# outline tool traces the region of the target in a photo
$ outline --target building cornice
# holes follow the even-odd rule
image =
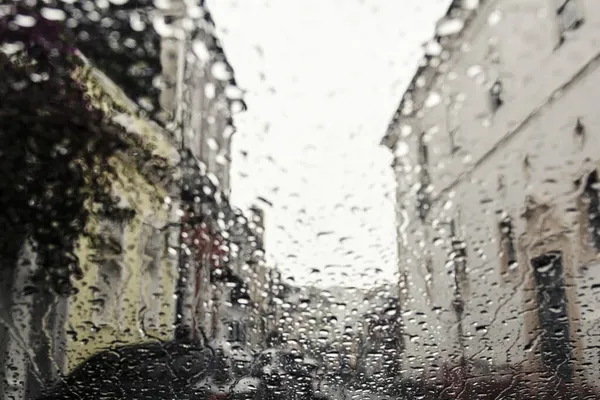
[[[432,208],[453,190],[455,190],[461,182],[468,181],[468,178],[486,162],[501,150],[505,148],[511,140],[524,130],[549,107],[556,101],[564,96],[578,83],[579,83],[600,67],[600,51],[592,56],[572,75],[549,92],[540,103],[529,112],[521,117],[515,127],[502,136],[491,148],[474,161],[472,165],[447,184],[442,187],[431,199],[431,206]],[[412,219],[409,226],[413,224]]]
[[[466,0],[452,0],[445,14],[439,21],[461,18],[463,22],[463,28],[457,34],[442,36],[437,34],[431,39],[442,46],[442,53],[446,52],[446,60],[441,61],[439,57],[424,56],[411,81],[402,96],[400,102],[389,123],[385,135],[379,144],[394,151],[398,138],[396,130],[401,120],[414,117],[422,105],[414,99],[420,94],[429,91],[438,78],[447,72],[439,67],[442,63],[447,65],[456,61],[456,56],[460,51],[457,43],[475,28],[477,16],[497,3],[497,0],[481,0],[478,7],[471,10],[462,6]],[[438,63],[432,63],[432,59],[437,59]]]

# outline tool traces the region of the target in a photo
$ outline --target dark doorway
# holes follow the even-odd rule
[[[599,185],[597,172],[595,170],[588,175],[584,191],[584,197],[587,201],[588,204],[587,209],[587,213],[589,238],[596,250],[600,252],[600,197],[598,191],[598,187]]]
[[[569,332],[569,324],[567,308],[567,303],[563,275],[563,257],[561,251],[552,251],[531,260],[535,279],[539,321],[542,334],[542,360],[547,368],[566,381],[570,381],[572,377],[572,359]]]

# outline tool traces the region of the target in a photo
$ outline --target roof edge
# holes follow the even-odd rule
[[[216,24],[209,9],[204,0],[202,0],[200,4],[204,12],[204,18],[206,22],[210,25],[212,32],[204,32],[208,35],[211,36],[213,40],[215,45],[213,50],[215,51],[217,55],[221,57],[221,60],[225,65],[228,70],[231,71],[231,77],[227,83],[237,88],[241,89],[236,80],[235,75],[235,70],[230,63],[223,47],[220,42],[220,39],[216,33]],[[239,102],[241,106],[241,111],[247,111],[248,107],[246,101],[242,98],[229,101],[229,105],[231,108],[231,103],[235,102]]]
[[[423,87],[418,88],[418,79],[423,76],[425,72],[433,68],[437,71],[438,67],[430,67],[427,55],[421,58],[420,64],[417,68],[413,77],[401,97],[400,101],[391,118],[385,133],[380,142],[380,145],[387,147],[391,150],[394,149],[398,139],[393,131],[397,125],[398,121],[404,117],[409,117],[402,115],[405,102],[410,94],[417,89],[426,89],[430,87],[434,79],[430,79]],[[455,35],[446,37],[451,37],[451,41],[454,42],[463,36],[470,26],[475,17],[481,9],[490,0],[480,0],[480,4],[475,9],[470,12],[464,22],[464,25],[460,32]],[[467,0],[452,0],[445,13],[438,21],[447,18],[451,17],[455,10],[462,9],[463,2]],[[441,36],[434,34],[432,39],[439,43]]]

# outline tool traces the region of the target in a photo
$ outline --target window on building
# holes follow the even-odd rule
[[[587,222],[588,238],[597,251],[600,251],[600,197],[598,191],[600,188],[600,182],[598,182],[598,176],[597,171],[594,171],[588,175],[585,186],[583,196],[584,199],[587,204]]]
[[[157,328],[159,323],[161,288],[161,268],[160,270],[164,244],[163,240],[164,238],[160,231],[150,228],[146,232],[143,260],[142,295],[145,300],[146,306],[144,317],[145,327],[150,327]]]
[[[229,324],[229,338],[228,338],[230,342],[245,342],[246,340],[246,335],[244,326],[242,322],[238,321],[231,321]]]
[[[428,151],[428,147],[425,141],[425,133],[422,133],[419,138],[418,149],[418,161],[421,168],[420,175],[420,185],[416,195],[417,213],[421,221],[425,221],[429,212],[431,205],[430,191],[429,188],[431,182],[428,169],[429,156]]]
[[[433,260],[430,254],[428,254],[425,259],[425,269],[427,273],[426,280],[428,289],[430,289],[433,283],[434,275],[433,264]]]
[[[490,65],[496,66],[500,65],[502,61],[502,57],[501,57],[497,38],[491,38],[488,42],[488,47],[486,56],[486,60]]]
[[[124,222],[108,219],[102,219],[99,223],[98,232],[93,243],[95,250],[95,257],[92,259],[98,264],[98,272],[96,284],[97,291],[94,299],[95,304],[94,319],[97,324],[106,324],[117,323],[120,316],[121,305],[120,300],[120,286],[122,281],[124,253],[123,255],[124,236]]]
[[[492,112],[496,112],[504,103],[503,96],[503,85],[501,80],[497,79],[492,85],[489,90],[489,97],[490,105]]]
[[[425,134],[424,132],[419,136],[418,149],[418,161],[420,166],[424,169],[428,167],[429,161],[429,153],[428,146],[426,142]]]
[[[453,154],[457,153],[460,148],[457,144],[457,140],[458,128],[455,128],[449,131],[450,149],[451,154]]]
[[[454,267],[454,273],[456,286],[459,288],[465,285],[467,281],[467,275],[466,271],[467,261],[466,243],[459,234],[456,222],[454,219],[450,221],[450,230],[451,248],[450,259]]]
[[[580,0],[555,0],[556,6],[556,11],[558,22],[561,43],[565,40],[565,36],[567,32],[578,29],[583,24],[584,20],[583,7]]]
[[[502,272],[506,273],[516,268],[517,262],[517,254],[515,245],[515,241],[513,229],[512,218],[503,211],[498,227],[500,235],[500,257],[502,265]]]
[[[115,220],[107,218],[103,218],[99,221],[97,233],[92,240],[92,244],[94,248],[96,255],[103,258],[121,258],[123,254],[124,226],[124,222],[119,220]]]
[[[497,182],[497,189],[501,194],[505,194],[506,186],[506,180],[504,175],[500,174],[498,177]]]
[[[120,263],[115,260],[106,260],[99,265],[98,274],[98,278],[97,285],[98,291],[95,302],[97,306],[95,314],[96,320],[99,324],[106,324],[115,323],[120,314],[120,310],[118,298],[120,293],[119,287],[122,280],[122,268]]]
[[[237,280],[231,283],[230,301],[232,305],[236,306],[249,304],[250,300],[250,295],[248,289],[247,283]]]
[[[459,121],[458,117],[459,107],[458,95],[453,94],[449,96],[447,106],[447,129],[449,137],[450,147],[450,154],[455,154],[460,148],[457,142],[457,138],[459,130]]]
[[[541,357],[547,369],[567,381],[571,379],[572,375],[571,350],[569,328],[569,320],[566,295],[563,274],[563,259],[561,251],[552,251],[534,258],[530,261],[535,279],[537,306],[540,327],[542,335],[541,350]]]
[[[422,173],[421,176],[420,188],[417,192],[416,197],[417,213],[419,218],[422,222],[426,220],[431,206],[431,201],[429,191],[429,177],[427,173]]]

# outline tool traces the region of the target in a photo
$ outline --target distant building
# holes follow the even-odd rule
[[[279,316],[279,329],[283,334],[284,341],[302,347],[306,353],[318,361],[322,374],[334,380],[341,379],[349,383],[353,381],[359,382],[358,378],[379,367],[377,363],[367,364],[368,359],[364,355],[372,350],[373,346],[379,347],[385,339],[377,340],[376,336],[370,337],[368,329],[371,314],[379,316],[383,319],[394,318],[390,315],[385,316],[392,295],[389,287],[381,287],[368,291],[344,287],[330,287],[325,289],[311,286],[287,286],[280,297]],[[399,370],[401,365],[397,361],[393,366]],[[389,338],[394,337],[395,333],[390,333]],[[386,326],[385,331],[390,331]],[[382,360],[387,358],[382,356]]]
[[[257,247],[259,249],[264,253],[265,247],[265,214],[263,209],[257,206],[252,206],[249,211],[249,222],[253,231],[255,232]]]
[[[403,356],[407,375],[436,374],[444,363],[472,362],[478,374],[502,365],[518,366],[535,380],[535,371],[554,371],[565,380],[599,382],[597,340],[592,333],[597,318],[598,298],[596,290],[600,224],[597,175],[599,138],[592,133],[600,123],[596,107],[600,84],[597,38],[600,24],[599,3],[591,0],[492,0],[476,2],[453,1],[448,13],[438,24],[436,37],[425,46],[426,55],[389,126],[382,143],[395,153],[394,167],[397,180],[399,263],[404,293],[402,300],[404,333],[415,340],[407,340]]]
[[[246,109],[241,90],[236,84],[234,74],[216,35],[214,21],[203,3],[174,1],[168,10],[161,10],[161,16],[173,29],[162,35],[161,54],[163,89],[160,93],[159,102],[163,118],[175,127],[182,146],[182,178],[181,203],[184,210],[182,231],[184,248],[181,252],[178,311],[180,318],[177,324],[185,335],[205,336],[211,340],[222,334],[221,328],[223,305],[228,303],[218,276],[221,272],[234,273],[237,277],[255,249],[255,239],[243,214],[231,206],[228,196],[230,191],[231,140],[234,133],[233,114]]]
[[[235,131],[232,115],[246,109],[242,91],[237,85],[233,70],[216,35],[216,28],[210,12],[204,5],[204,1],[188,2],[181,0],[171,1],[169,10],[161,10],[157,17],[169,22],[170,28],[161,33],[160,59],[163,73],[162,89],[158,100],[161,118],[167,121],[174,121],[181,129],[183,143],[202,165],[202,173],[208,175],[227,197],[230,193],[231,142]]]
[[[361,314],[362,319],[356,347],[356,371],[357,383],[371,382],[370,384],[376,383],[382,387],[372,389],[378,391],[385,391],[387,386],[397,383],[401,377],[402,361],[402,353],[404,346],[404,340],[399,301],[389,286],[372,290],[364,297],[368,300],[369,308]]]

